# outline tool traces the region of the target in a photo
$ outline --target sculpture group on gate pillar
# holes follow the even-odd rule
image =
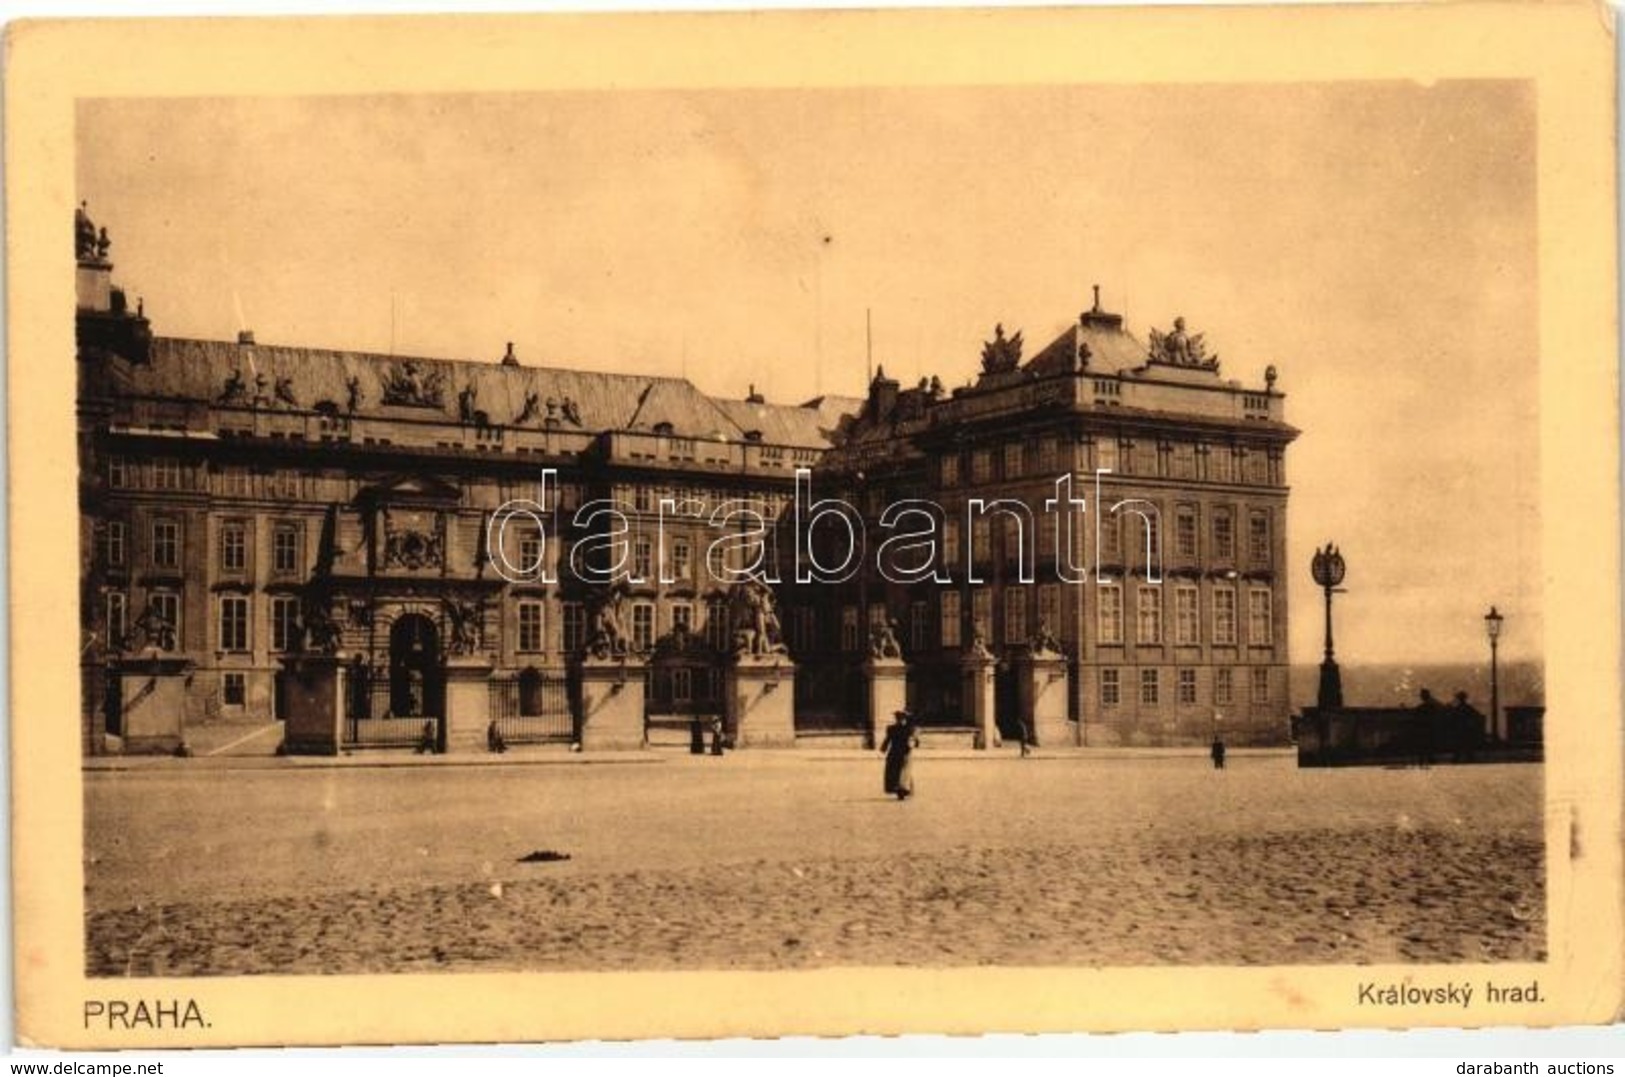
[[[868,747],[875,748],[880,745],[887,725],[898,712],[908,709],[907,688],[908,671],[897,634],[897,622],[892,618],[871,627],[868,658],[864,665],[864,672],[867,683],[867,727]]]
[[[645,655],[636,653],[627,629],[625,614],[627,591],[625,583],[618,582],[600,592],[593,607],[591,630],[577,669],[580,685],[579,710],[577,716],[577,743],[583,751],[603,749],[640,748],[645,745]]]
[[[774,597],[769,587],[759,579],[753,577],[735,584],[730,597],[731,621],[734,654],[742,658],[765,658],[788,655],[788,649],[782,639],[782,631]]]
[[[730,623],[733,655],[725,674],[725,725],[738,747],[795,745],[794,707],[794,668],[784,641],[774,595],[766,582],[754,577],[735,583],[729,597]]]

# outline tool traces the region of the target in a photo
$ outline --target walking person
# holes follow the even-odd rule
[[[885,753],[884,790],[886,794],[896,796],[901,802],[913,794],[911,754],[919,743],[910,712],[904,710],[895,712],[893,723],[887,729],[879,749]]]
[[[1225,765],[1226,747],[1223,741],[1215,735],[1210,751],[1213,767],[1217,769],[1224,769]]]

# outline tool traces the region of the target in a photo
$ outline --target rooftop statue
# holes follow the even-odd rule
[[[1175,317],[1173,329],[1166,335],[1154,328],[1150,330],[1149,358],[1153,362],[1172,365],[1218,369],[1218,355],[1207,355],[1203,334],[1188,334],[1183,317]]]
[[[382,381],[382,403],[393,405],[439,408],[444,405],[444,375],[436,371],[424,372],[416,361],[407,360],[391,371]]]
[[[992,374],[1014,370],[1019,366],[1023,345],[1022,334],[1020,330],[1007,340],[1001,323],[996,325],[994,340],[985,343],[982,358],[982,368],[984,373]]]

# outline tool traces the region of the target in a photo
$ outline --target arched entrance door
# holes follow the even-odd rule
[[[438,719],[443,717],[444,679],[437,628],[432,620],[422,614],[407,614],[396,620],[390,630],[390,713],[398,717],[426,717]]]

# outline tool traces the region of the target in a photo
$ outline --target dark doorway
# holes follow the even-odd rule
[[[407,614],[395,621],[390,632],[390,713],[396,717],[428,717],[437,719],[443,717],[444,681],[437,628],[429,618],[420,614]]]

